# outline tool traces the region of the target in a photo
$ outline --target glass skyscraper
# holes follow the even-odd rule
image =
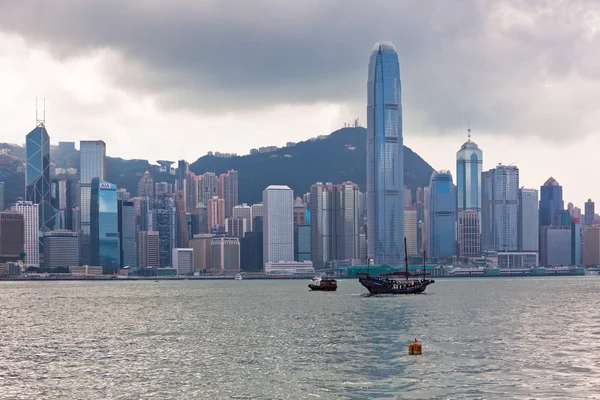
[[[98,266],[102,266],[106,272],[112,273],[117,271],[120,266],[120,249],[119,228],[118,223],[119,219],[118,214],[117,186],[113,184],[97,178],[93,178],[91,185],[90,220],[90,235],[91,259],[92,265]]]
[[[131,201],[118,200],[118,224],[120,244],[120,257],[121,267],[129,266],[133,268],[137,266],[136,235],[136,219],[134,203]]]
[[[403,148],[402,125],[401,84],[398,56],[392,43],[382,41],[375,45],[370,56],[368,71],[367,128],[367,183],[368,257],[378,264],[399,265],[403,252],[403,193]]]
[[[515,166],[508,166],[500,165],[495,168],[482,173],[482,250],[503,252],[518,251],[520,242],[518,225],[519,207],[519,169]]]
[[[431,176],[429,190],[429,245],[431,257],[454,257],[456,248],[456,193],[452,178],[450,171],[434,171]]]
[[[550,177],[540,189],[539,218],[539,222],[540,226],[561,225],[559,224],[554,224],[557,212],[564,210],[564,204],[562,196],[562,187],[554,178]]]
[[[538,199],[538,191],[535,189],[520,188],[519,191],[519,206],[518,229],[520,242],[519,251],[526,252],[538,252],[539,246],[539,222]]]
[[[81,248],[80,255],[82,265],[90,264],[91,260],[90,257],[91,253],[90,244],[90,209],[92,180],[95,178],[102,180],[106,180],[106,144],[102,141],[80,141],[80,197],[79,201],[80,213],[80,240]]]
[[[481,211],[481,184],[482,162],[482,152],[475,143],[471,141],[470,128],[468,139],[462,146],[456,155],[457,187],[457,213],[459,232],[463,225],[462,217],[463,211],[468,210],[475,210],[477,214],[479,226],[479,232],[481,232],[481,222],[482,218]],[[472,220],[472,216],[469,216],[470,220]],[[472,246],[467,246],[472,250]],[[461,244],[461,248],[465,248]]]
[[[39,205],[38,209],[39,215],[39,228],[43,233],[55,229],[55,221],[57,210],[52,206],[51,195],[50,170],[50,140],[47,131],[43,122],[39,122],[38,126],[26,135],[26,150],[27,160],[25,181],[26,179],[26,200]]]

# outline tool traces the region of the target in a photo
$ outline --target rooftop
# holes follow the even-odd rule
[[[560,184],[552,177],[550,177],[544,184],[543,186],[560,186]]]
[[[376,52],[382,50],[391,50],[395,52],[396,51],[395,47],[392,43],[391,41],[378,41],[373,48],[372,52]]]

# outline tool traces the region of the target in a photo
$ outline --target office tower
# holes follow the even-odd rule
[[[424,202],[424,192],[423,188],[420,187],[416,189],[415,194],[415,202]]]
[[[232,211],[235,206],[239,204],[238,201],[238,172],[234,170],[229,170],[226,174],[222,174],[219,176],[220,190],[219,197],[225,200],[225,218],[232,216]]]
[[[208,211],[204,203],[200,202],[193,211],[192,216],[192,227],[193,235],[200,234],[208,233]]]
[[[456,190],[452,180],[452,176],[450,171],[434,171],[431,176],[429,190],[429,208],[430,218],[429,235],[430,257],[454,257],[456,250]]]
[[[25,254],[25,221],[23,213],[15,211],[0,211],[0,263],[20,260],[23,254]]]
[[[191,213],[194,209],[199,203],[199,178],[193,172],[188,172],[186,175],[186,211]]]
[[[80,192],[79,198],[80,216],[80,250],[81,264],[86,265],[91,263],[90,231],[90,218],[91,186],[93,178],[106,179],[106,144],[102,141],[80,141]]]
[[[564,205],[562,197],[562,188],[554,178],[550,177],[543,185],[540,190],[539,217],[540,226],[547,226],[552,225],[555,220],[555,214],[564,209]]]
[[[221,228],[225,226],[225,204],[224,200],[214,195],[211,199],[209,199],[207,204],[208,224],[209,232],[217,231]]]
[[[4,182],[0,182],[0,211],[3,211],[5,208],[5,202],[4,185],[5,184]]]
[[[417,238],[417,230],[418,226],[417,217],[417,207],[405,206],[404,209],[404,237],[406,238],[407,256],[414,256],[418,255]]]
[[[404,186],[401,85],[398,57],[392,42],[377,42],[370,56],[368,71],[367,128],[367,179],[368,257],[378,264],[399,265],[402,257],[403,241],[403,190]]]
[[[225,227],[226,229],[227,236],[233,237],[237,237],[241,240],[244,237],[245,233],[249,231],[247,228],[247,220],[244,218],[227,218]]]
[[[189,163],[184,160],[178,160],[178,166],[176,170],[175,191],[179,190],[183,191],[185,196],[186,188],[186,178],[189,171]]]
[[[135,207],[133,201],[128,201],[118,200],[118,227],[120,243],[120,267],[127,267],[137,268],[136,232],[136,222]]]
[[[571,250],[571,231],[570,227],[558,226],[543,226],[540,233],[541,237],[541,246],[540,251],[541,259],[540,266],[563,266],[571,264],[571,258],[572,254]]]
[[[177,223],[175,206],[173,197],[169,196],[163,196],[154,203],[152,211],[152,230],[159,232],[159,267],[170,267],[172,264],[172,249],[177,247]]]
[[[403,195],[404,199],[403,200],[405,208],[407,206],[409,206],[409,207],[413,205],[412,197],[412,193],[410,189],[408,187],[404,186],[403,191]]]
[[[539,246],[539,221],[538,198],[538,191],[535,189],[529,189],[521,188],[519,191],[519,206],[518,225],[519,251],[524,252],[538,252]]]
[[[189,242],[189,247],[194,250],[194,272],[205,272],[211,269],[212,263],[212,238],[216,235],[210,234],[198,234],[193,237]]]
[[[263,232],[247,232],[245,236],[240,243],[240,253],[241,259],[240,264],[242,271],[255,272],[263,271],[264,266],[263,259]],[[309,242],[308,246],[310,246]]]
[[[72,231],[76,232],[80,232],[81,230],[80,218],[81,218],[80,208],[75,206],[72,210]],[[80,244],[80,251],[81,249],[81,242]]]
[[[248,232],[253,230],[252,223],[252,208],[245,203],[243,203],[243,204],[235,206],[233,209],[232,216],[235,218],[245,218],[247,221],[247,228]]]
[[[302,200],[298,197],[294,202],[293,208],[294,222],[294,228],[295,228],[300,225],[306,225],[306,206]]]
[[[294,252],[293,233],[293,192],[289,187],[280,185],[270,185],[263,192],[263,199],[264,211],[263,222],[263,263],[286,261],[293,261]]]
[[[224,274],[240,273],[240,243],[238,237],[214,237],[211,242],[212,260],[212,266],[210,270]]]
[[[553,226],[561,226],[570,227],[571,219],[572,219],[568,211],[569,210],[559,210],[554,213],[552,223]]]
[[[577,207],[574,207],[573,210],[573,217],[579,219],[581,219],[582,214],[581,213],[581,209]]]
[[[335,186],[334,211],[333,217],[335,222],[335,251],[334,256],[336,260],[351,260],[360,258],[359,252],[360,248],[359,235],[360,231],[359,214],[359,198],[360,192],[357,184],[350,182],[345,182]]]
[[[26,135],[26,151],[27,159],[25,175],[26,189],[26,200],[38,205],[39,217],[38,215],[39,230],[43,232],[53,230],[55,226],[56,209],[51,205],[50,164],[50,140],[43,121],[38,121],[36,128]],[[38,240],[41,245],[41,236]]]
[[[190,248],[173,248],[172,251],[173,268],[177,269],[177,275],[193,275],[194,269],[194,250]],[[183,190],[178,190],[178,192],[183,192]]]
[[[185,194],[183,190],[177,190],[175,194],[175,198],[174,203],[176,212],[177,220],[177,248],[188,248],[189,245],[188,240],[188,231],[186,217],[186,207]]]
[[[263,203],[256,203],[258,204],[253,204],[251,207],[252,213],[252,217],[263,217],[264,215],[264,210]]]
[[[140,231],[138,234],[138,262],[139,268],[158,267],[160,263],[159,246],[159,232],[153,231]]]
[[[518,222],[519,171],[516,166],[499,165],[495,168],[482,173],[482,235],[481,239],[483,251],[513,252],[518,251],[520,240],[519,235]]]
[[[429,244],[429,227],[430,215],[429,210],[430,206],[429,201],[429,185],[423,189],[424,204],[423,202],[423,216],[422,233],[421,231],[422,239],[422,247],[420,250],[428,254],[430,253]]]
[[[47,268],[70,267],[79,265],[79,244],[78,233],[66,230],[46,231],[43,236],[44,250],[44,267]]]
[[[149,171],[145,171],[142,177],[138,183],[138,190],[137,197],[148,197],[152,198],[154,195],[154,181]]]
[[[105,273],[116,273],[120,266],[119,212],[118,212],[117,189],[116,185],[98,178],[93,178],[91,186],[90,217],[90,232],[91,264],[94,266],[102,266]]]
[[[573,217],[574,207],[573,203],[571,202],[569,202],[567,206],[567,210],[570,216]]]
[[[582,265],[582,251],[581,247],[582,237],[580,221],[581,220],[573,218],[570,225],[571,233],[571,265]]]
[[[474,257],[479,256],[481,252],[479,212],[475,209],[462,210],[461,223],[459,226],[459,241],[460,257]]]
[[[208,201],[213,198],[214,195],[218,197],[220,189],[219,178],[213,172],[207,172],[200,176],[199,183],[199,201],[203,202],[208,208]]]
[[[583,264],[587,266],[593,265],[594,266],[600,265],[600,225],[593,224],[586,227],[583,233]]]
[[[315,268],[323,268],[328,263],[335,259],[334,236],[335,225],[334,214],[334,186],[330,183],[325,184],[318,182],[315,184],[311,185],[310,197],[311,201],[310,205],[311,215],[311,255],[313,264]]]
[[[584,222],[585,226],[589,226],[593,224],[594,223],[595,215],[595,203],[589,199],[588,200],[584,206],[584,215],[585,217]]]
[[[311,225],[299,225],[295,227],[294,234],[294,260],[300,262],[307,261],[311,260]]]
[[[255,232],[263,232],[263,222],[264,208],[262,203],[258,203],[251,206],[252,214],[252,230]]]
[[[159,183],[155,183],[155,196],[157,197],[161,197],[167,195],[173,194],[173,185],[169,183],[165,182],[157,182]]]
[[[29,201],[18,201],[10,206],[10,211],[22,213],[24,218],[24,250],[25,254],[24,263],[27,267],[40,267],[40,256],[39,251],[40,247],[39,230],[39,205]]]
[[[51,203],[56,211],[55,225],[55,229],[60,230],[73,230],[73,188],[72,181],[65,178],[60,179],[53,179],[51,182]]]

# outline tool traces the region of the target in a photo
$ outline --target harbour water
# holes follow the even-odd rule
[[[356,280],[340,281],[338,292],[308,292],[307,281],[258,281],[0,282],[0,399],[297,399],[496,398],[600,398],[600,277],[563,278],[511,278],[441,279],[427,289],[427,294],[406,296],[368,296]],[[416,336],[423,344],[423,356],[407,356],[407,346]]]

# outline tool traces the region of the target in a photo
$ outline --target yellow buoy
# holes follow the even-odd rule
[[[408,345],[408,351],[409,355],[421,355],[422,353],[422,346],[419,342],[418,344],[418,340],[415,337],[415,341],[412,343]]]

